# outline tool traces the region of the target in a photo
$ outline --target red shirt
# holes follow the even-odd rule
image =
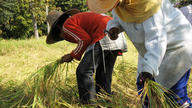
[[[81,57],[88,46],[97,42],[105,36],[104,33],[104,31],[106,27],[108,21],[112,19],[112,18],[108,16],[95,13],[91,12],[81,12],[83,13],[76,14],[67,19],[63,25],[63,28],[65,40],[66,40],[73,43],[77,43],[78,45],[70,54],[71,56],[77,60],[80,60],[81,58]]]

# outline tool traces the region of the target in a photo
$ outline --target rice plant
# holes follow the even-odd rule
[[[179,97],[175,95],[177,94],[175,94],[166,88],[154,81],[148,79],[145,81],[144,88],[142,90],[142,94],[141,92],[140,97],[142,97],[142,102],[141,100],[142,105],[145,105],[145,100],[147,97],[148,101],[148,108],[178,108],[179,106],[175,100],[170,96],[171,95],[177,97]],[[167,94],[171,94],[169,95]]]
[[[76,79],[75,71],[77,64],[71,63],[67,64],[59,64],[54,74],[50,72],[42,72],[46,66],[52,68],[56,62],[56,58],[58,58],[67,52],[76,47],[74,44],[67,43],[66,41],[60,42],[52,45],[48,45],[44,42],[46,37],[42,37],[38,41],[34,39],[24,40],[0,40],[0,108],[33,108],[31,107],[40,108],[91,108],[93,107],[79,105],[79,97],[77,84]],[[114,69],[112,84],[112,95],[105,94],[98,94],[101,95],[97,100],[97,104],[102,108],[108,107],[117,108],[141,108],[141,103],[140,98],[137,93],[136,81],[137,65],[137,58],[138,54],[132,43],[128,40],[129,51],[126,53],[124,53],[124,57],[118,57]],[[192,98],[192,89],[191,82],[192,76],[190,76],[188,88],[189,97]],[[43,78],[44,79],[49,79],[44,82]],[[126,63],[122,63],[123,60]],[[45,93],[41,92],[45,91]]]
[[[0,100],[3,101],[10,103],[12,103],[11,106],[12,107],[20,106],[24,107],[41,108],[45,108],[50,107],[50,108],[54,107],[55,108],[58,106],[58,108],[61,106],[65,105],[68,106],[65,101],[61,99],[60,93],[62,89],[63,84],[61,84],[64,80],[66,84],[67,78],[67,73],[69,69],[70,68],[68,63],[64,63],[61,67],[60,61],[58,60],[56,61],[44,66],[31,75],[19,86],[16,86],[20,89],[12,88],[15,89],[15,92],[5,96],[1,96]],[[64,69],[65,71],[66,76],[64,79]]]

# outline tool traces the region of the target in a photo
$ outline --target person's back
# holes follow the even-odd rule
[[[71,17],[70,17],[69,21],[70,20],[76,21],[76,24],[80,26],[89,33],[90,32],[95,32],[97,28],[105,28],[107,24],[108,21],[112,19],[112,18],[103,14],[99,14],[91,12],[82,12],[80,13],[75,15]]]
[[[72,16],[65,21],[64,26],[66,28],[70,29],[70,28],[72,29],[77,29],[74,27],[81,27],[81,29],[82,29],[87,33],[88,33],[91,38],[95,38],[94,39],[92,43],[101,39],[104,37],[104,31],[106,27],[108,21],[112,19],[111,17],[104,15],[91,12],[83,12]],[[73,30],[73,32],[77,32],[79,31],[75,31]]]

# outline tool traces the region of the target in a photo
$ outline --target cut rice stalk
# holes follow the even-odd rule
[[[148,108],[178,108],[179,106],[175,100],[174,101],[173,97],[172,97],[167,94],[171,94],[173,96],[178,97],[178,96],[166,88],[157,83],[157,82],[147,79],[145,82],[144,87],[141,94],[140,93],[140,97],[142,97],[142,104],[143,106],[146,98],[148,99]]]
[[[59,101],[61,96],[59,94],[63,91],[59,91],[58,87],[62,87],[61,82],[63,78],[64,70],[65,70],[67,76],[67,72],[69,71],[68,67],[69,69],[68,63],[64,63],[61,67],[60,61],[58,60],[56,61],[44,66],[36,71],[35,73],[31,75],[18,87],[22,89],[20,89],[12,88],[17,92],[9,94],[0,98],[0,101],[3,101],[9,103],[11,107],[30,107],[35,108],[40,107],[51,108],[58,104],[58,99]]]

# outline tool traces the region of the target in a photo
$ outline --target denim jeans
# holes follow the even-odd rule
[[[115,62],[117,57],[118,51],[108,51],[108,50],[103,52],[99,43],[97,42],[94,47],[94,49],[87,52],[85,54],[78,67],[76,71],[77,81],[79,93],[80,101],[83,104],[91,104],[95,102],[90,101],[96,99],[96,93],[101,92],[101,88],[102,89],[108,93],[111,94],[111,89],[112,73]],[[95,82],[93,77],[95,71]]]

